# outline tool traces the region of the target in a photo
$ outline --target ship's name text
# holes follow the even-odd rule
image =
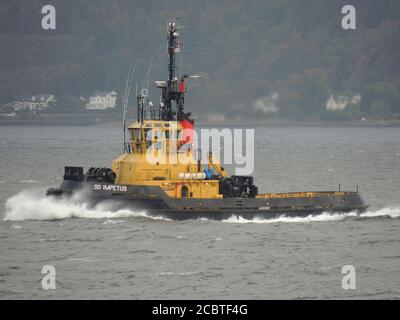
[[[93,187],[94,190],[114,191],[126,192],[127,190],[127,186],[116,185],[98,184],[94,184]]]

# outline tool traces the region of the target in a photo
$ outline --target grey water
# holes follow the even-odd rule
[[[255,128],[255,180],[261,192],[278,192],[308,190],[337,190],[340,183],[342,190],[355,190],[357,185],[370,208],[363,214],[323,214],[315,217],[291,218],[283,216],[271,219],[249,221],[235,216],[223,221],[203,220],[172,221],[161,217],[149,217],[144,211],[120,210],[104,207],[89,208],[81,203],[55,202],[42,196],[46,188],[56,186],[62,178],[64,165],[110,166],[112,160],[122,153],[121,128],[100,126],[81,127],[0,127],[0,299],[283,299],[400,299],[400,128],[325,128],[321,127]],[[57,283],[55,290],[43,290],[41,269],[46,265],[55,266]],[[345,264],[355,266],[356,288],[344,290],[342,286],[342,268]]]

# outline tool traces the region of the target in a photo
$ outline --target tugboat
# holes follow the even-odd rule
[[[46,194],[53,197],[68,196],[83,191],[87,199],[95,203],[111,200],[123,206],[148,210],[148,214],[163,215],[175,219],[186,219],[204,217],[218,219],[224,219],[234,215],[239,215],[247,219],[258,217],[266,218],[278,215],[301,216],[326,212],[364,212],[367,207],[358,191],[331,191],[272,193],[259,193],[252,176],[229,175],[212,153],[208,153],[207,164],[195,159],[195,152],[191,146],[194,123],[190,113],[184,111],[184,102],[186,91],[186,79],[197,77],[184,74],[178,78],[176,74],[176,56],[181,50],[180,36],[181,28],[178,20],[167,24],[168,60],[168,77],[166,81],[155,81],[156,87],[161,88],[161,100],[158,107],[154,107],[148,96],[148,89],[141,90],[137,97],[137,120],[126,128],[129,133],[129,142],[125,142],[125,125],[124,129],[124,153],[112,162],[112,168],[91,167],[85,174],[83,167],[66,166],[62,183],[58,188],[49,188]],[[161,156],[165,161],[148,161],[150,151],[158,160]],[[176,159],[182,154],[191,161],[182,162]],[[178,156],[171,159],[170,154]]]

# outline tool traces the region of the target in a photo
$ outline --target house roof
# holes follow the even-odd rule
[[[46,93],[39,93],[37,94],[33,95],[35,96],[52,96],[52,94]]]
[[[16,99],[15,102],[18,101],[31,101],[32,99],[32,97],[39,98],[44,97],[46,99],[52,97],[56,98],[55,97],[53,94],[42,93],[44,94],[37,94],[29,96],[21,96]]]
[[[9,106],[3,106],[1,107],[0,105],[0,113],[10,113],[14,112],[14,108],[13,108]]]
[[[97,91],[93,93],[92,96],[104,96],[102,97],[109,95],[114,95],[118,94],[114,91]]]

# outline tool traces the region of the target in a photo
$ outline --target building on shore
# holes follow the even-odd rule
[[[0,107],[0,118],[3,117],[14,117],[16,116],[16,112],[15,112],[14,108],[7,106],[2,106],[4,107]]]
[[[26,98],[22,98],[12,102],[5,104],[5,108],[11,108],[15,111],[25,111],[38,112],[56,105],[57,100],[53,94],[39,94]]]
[[[97,91],[89,98],[89,102],[90,103],[86,104],[86,109],[89,110],[99,110],[112,109],[116,107],[117,93],[114,91]]]

